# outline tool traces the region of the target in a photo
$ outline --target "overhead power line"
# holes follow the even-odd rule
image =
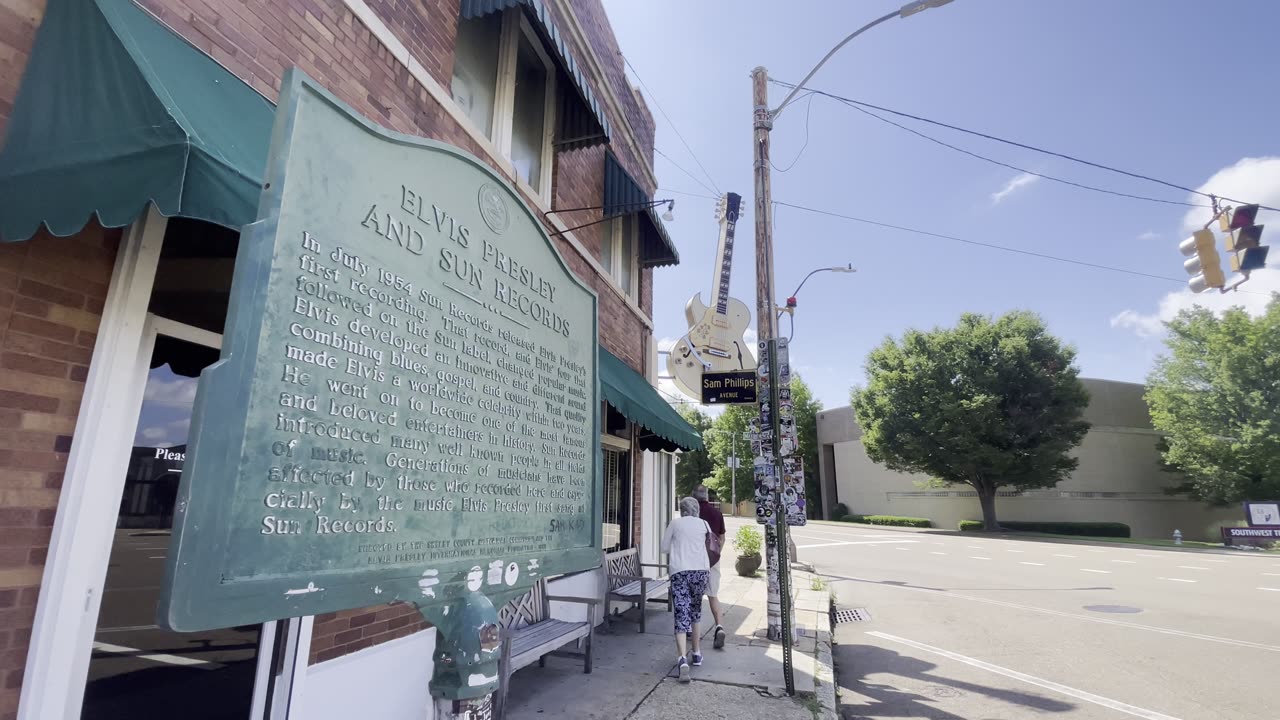
[[[718,191],[709,186],[703,181],[691,173],[668,156],[659,149],[655,147],[654,152],[665,159],[687,176],[696,182],[703,188],[709,192],[718,193]]]
[[[1240,205],[1253,204],[1245,201],[1205,192],[1179,184],[1053,151],[924,117],[848,98],[820,90],[812,90],[812,92],[851,106],[870,109],[891,114],[1008,145],[1050,156],[1133,178],[1158,184],[1212,200],[1217,199]],[[771,78],[773,83],[786,88],[795,88],[793,84]],[[1261,208],[1274,211],[1280,211],[1280,209],[1260,204]]]
[[[653,102],[694,161],[702,171],[706,178],[710,182],[711,188],[718,195],[722,194],[714,180],[684,137],[679,131],[675,123],[665,111],[657,97],[650,89],[628,59],[619,51],[619,55],[645,91],[647,95]]]

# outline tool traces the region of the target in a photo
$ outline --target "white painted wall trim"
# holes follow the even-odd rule
[[[127,231],[119,247],[90,365],[59,501],[33,626],[18,712],[19,720],[73,720],[80,717],[87,672],[119,503],[127,468],[141,390],[131,382],[146,324],[148,302],[168,221],[150,204],[145,212]]]
[[[410,73],[446,111],[452,120],[456,123],[484,150],[486,157],[526,198],[587,262],[626,306],[651,331],[653,327],[652,319],[622,289],[596,258],[573,233],[564,231],[569,227],[557,217],[545,217],[551,209],[546,199],[517,176],[512,164],[457,105],[448,91],[439,84],[377,15],[363,0],[343,0],[345,5]]]

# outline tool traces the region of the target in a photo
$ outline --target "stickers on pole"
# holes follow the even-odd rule
[[[777,378],[770,377],[770,342],[759,342],[759,358],[757,368],[757,383],[760,414],[751,420],[749,428],[754,465],[757,523],[772,525],[776,522],[780,494],[786,524],[792,526],[805,525],[807,520],[803,461],[798,455],[798,443],[790,384],[789,352],[786,339],[777,339]],[[775,451],[782,459],[780,473],[775,460]]]

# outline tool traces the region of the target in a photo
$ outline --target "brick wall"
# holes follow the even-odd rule
[[[6,438],[0,445],[0,539],[27,537],[10,552],[0,545],[0,604],[30,602],[0,622],[0,650],[16,638],[4,633],[29,628],[62,471],[118,235],[91,228],[75,239],[43,239],[0,247],[0,328],[6,328],[0,382],[22,385],[11,390],[0,384],[0,429]],[[338,0],[138,0],[167,25],[272,101],[276,101],[286,67],[298,66],[362,114],[394,130],[447,142],[483,158],[486,154],[353,14]],[[575,9],[606,73],[592,80],[595,93],[607,107],[600,82],[611,82],[626,117],[606,109],[615,131],[614,152],[637,180],[645,184],[637,154],[624,140],[622,124],[631,124],[646,156],[652,158],[653,119],[627,86],[615,40],[599,0],[573,0]],[[370,6],[444,89],[450,85],[458,0],[369,0]],[[311,662],[334,658],[427,627],[418,614],[405,606],[383,606],[316,617]],[[598,292],[602,344],[641,373],[645,371],[647,328],[566,239],[555,242],[573,271]],[[0,0],[0,138],[6,125],[44,5],[43,0]],[[603,148],[558,153],[553,189],[556,207],[598,206],[602,201]],[[22,670],[26,639],[5,656],[0,674]],[[574,233],[589,252],[598,253],[600,227]],[[651,308],[651,273],[645,270],[641,280],[642,307]],[[16,688],[19,678],[5,675],[0,681]],[[574,49],[586,73],[585,48]],[[565,220],[571,227],[593,218]]]
[[[61,239],[43,235],[24,243],[0,244],[0,719],[14,718],[43,569],[70,445],[120,235],[92,224],[76,236]]]

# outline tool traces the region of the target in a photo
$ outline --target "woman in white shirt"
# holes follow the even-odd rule
[[[702,664],[699,627],[703,596],[708,584],[710,565],[705,541],[711,528],[700,518],[698,501],[690,496],[679,501],[680,517],[673,519],[665,530],[661,543],[661,551],[667,555],[671,581],[670,590],[674,608],[676,642],[679,654],[678,666],[680,682],[690,682],[690,660],[686,654],[686,635],[692,635],[692,665],[697,666]]]

